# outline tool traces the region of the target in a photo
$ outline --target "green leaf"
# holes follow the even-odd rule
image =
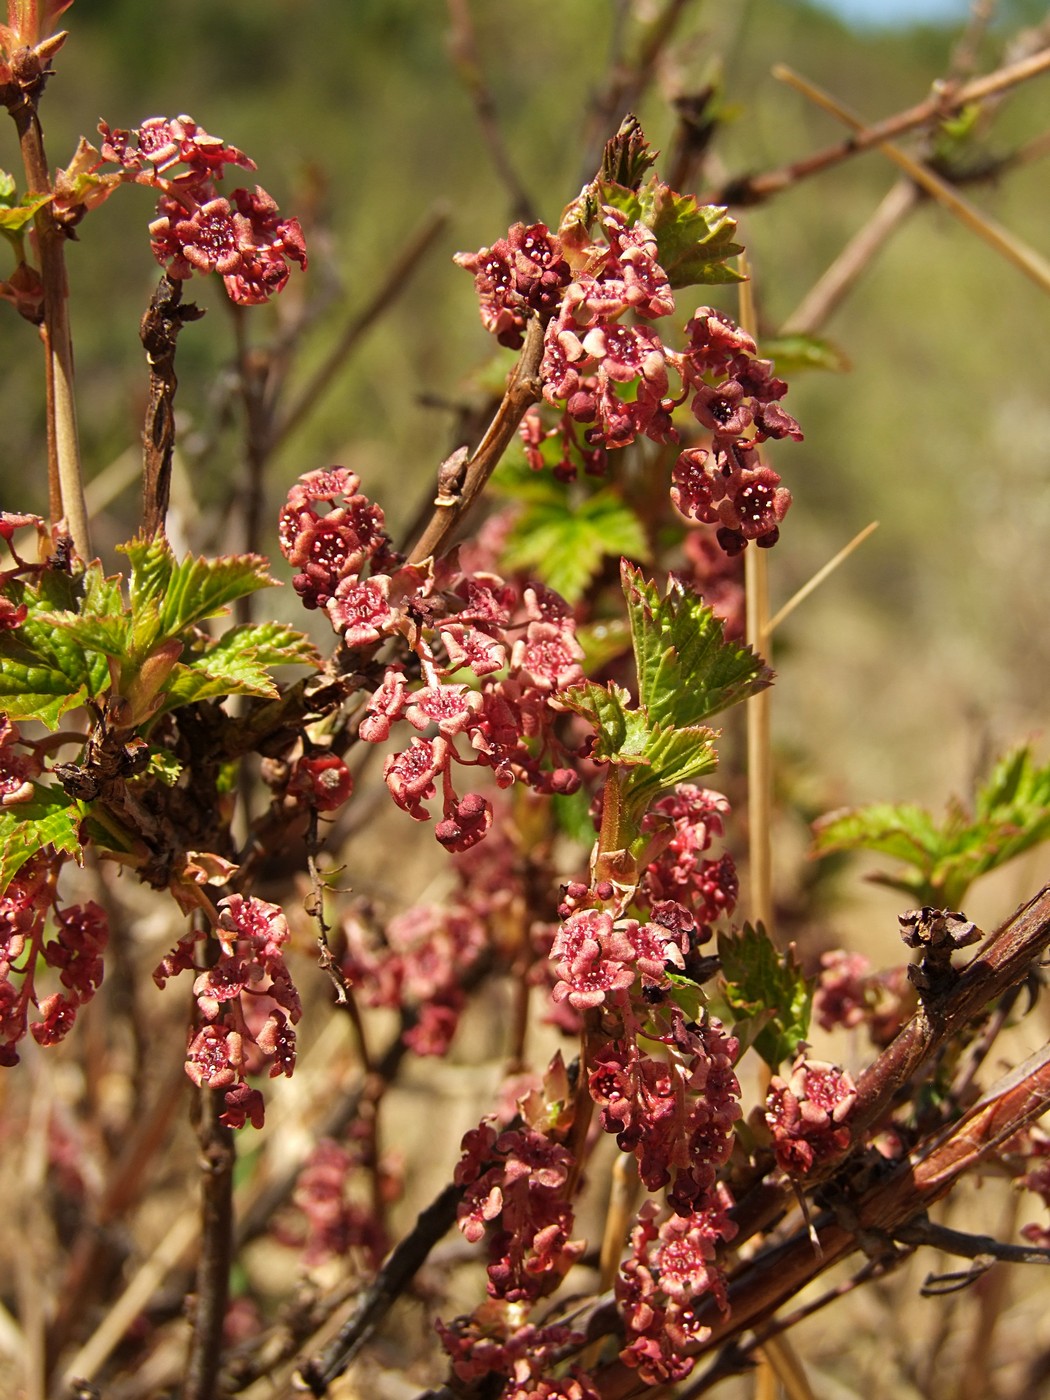
[[[656,237],[659,262],[666,272],[672,288],[678,289],[693,285],[735,283],[745,279],[728,261],[743,251],[743,246],[733,241],[738,227],[722,206],[699,206],[694,196],[678,194],[654,175],[637,194],[618,185],[601,184],[599,191],[601,201],[620,209],[633,222],[638,222],[649,228]]]
[[[86,567],[82,579],[82,595],[75,606],[39,614],[41,621],[50,627],[60,629],[86,651],[93,651],[120,661],[127,657],[131,619],[123,596],[121,576],[106,577],[99,562],[95,561]]]
[[[48,569],[32,585],[13,579],[5,586],[5,595],[17,606],[24,603],[28,609],[26,620],[16,629],[0,633],[0,709],[17,719],[37,719],[53,730],[67,711],[100,694],[108,683],[108,667],[104,654],[87,651],[77,638],[54,621],[55,617],[75,617],[76,596],[73,581],[66,575]]]
[[[611,555],[645,559],[650,555],[644,529],[634,512],[610,489],[603,489],[572,507],[563,493],[528,505],[513,527],[502,555],[503,561],[509,569],[534,569],[541,580],[571,603],[577,602],[600,569],[604,558]]]
[[[673,581],[662,599],[656,587],[625,562],[621,569],[638,672],[640,701],[652,725],[693,726],[772,684],[773,673],[755,653],[744,644],[724,641],[724,624],[699,597]]]
[[[837,373],[847,373],[852,367],[849,359],[839,346],[823,338],[801,334],[789,334],[778,337],[763,339],[761,346],[762,355],[775,361],[777,373],[789,376],[802,370],[814,369]]]
[[[276,699],[278,690],[267,668],[277,665],[300,664],[317,666],[321,659],[307,635],[275,621],[263,624],[241,626],[232,629],[187,662],[176,665],[164,690],[165,698],[158,713],[163,713],[193,701],[235,694],[257,695]]]
[[[212,560],[189,555],[177,565],[166,541],[156,538],[149,540],[139,538],[122,547],[131,564],[130,591],[133,612],[137,613],[151,601],[157,604],[158,632],[154,641],[168,639],[205,619],[223,613],[231,601],[277,583],[269,574],[267,560],[259,555],[226,556]]]
[[[749,1038],[748,1031],[761,1021],[761,1026],[750,1040],[753,1046],[769,1067],[774,1070],[784,1061],[792,1058],[808,1034],[814,984],[803,975],[792,944],[784,953],[779,952],[760,923],[756,928],[747,923],[739,933],[719,933],[718,948],[724,982],[723,997],[734,1019],[734,1030]]]
[[[836,851],[869,849],[921,867],[935,859],[940,843],[940,834],[930,814],[920,807],[910,804],[873,804],[858,809],[843,809],[829,814],[814,823],[814,854],[820,856]]]
[[[79,860],[81,849],[78,833],[81,820],[80,809],[62,789],[35,785],[35,796],[29,801],[0,811],[0,895],[18,871],[30,858],[46,847],[53,846],[57,852],[73,855]]]
[[[37,211],[51,200],[50,194],[39,197],[26,196],[19,204],[0,206],[0,230],[8,234],[18,234],[31,222]]]
[[[1004,757],[975,795],[973,814],[953,802],[939,825],[926,810],[909,804],[878,804],[832,813],[814,824],[814,853],[819,856],[835,851],[868,849],[904,862],[906,870],[873,877],[880,883],[905,891],[919,902],[958,909],[974,880],[1050,838],[1050,765],[1040,768],[1034,763],[1029,746],[1022,746]]]
[[[628,817],[637,824],[651,805],[662,795],[682,783],[689,783],[717,768],[717,755],[714,747],[715,731],[701,726],[691,726],[683,728],[649,729],[646,734],[642,765],[633,766],[623,787],[624,801]]]
[[[615,683],[606,687],[589,680],[582,685],[569,688],[558,695],[557,704],[582,716],[595,728],[598,738],[592,754],[596,759],[628,766],[646,761],[643,755],[649,732],[644,713],[632,707],[630,692]]]

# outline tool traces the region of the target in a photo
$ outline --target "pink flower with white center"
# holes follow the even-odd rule
[[[422,804],[423,800],[435,796],[437,778],[446,770],[451,760],[451,750],[447,740],[439,736],[433,740],[413,739],[409,748],[388,758],[384,770],[384,779],[395,802],[417,821],[425,821],[431,818]]]
[[[385,575],[374,575],[364,581],[351,576],[342,579],[326,606],[333,628],[342,634],[345,644],[350,647],[361,647],[371,645],[396,632],[400,628],[402,617],[401,610],[390,603],[391,579]]]
[[[224,951],[232,954],[237,940],[247,940],[253,950],[263,961],[280,960],[283,955],[281,950],[290,938],[287,920],[281,907],[258,898],[236,894],[220,900],[218,929]]]
[[[506,649],[502,643],[476,628],[460,623],[450,623],[440,629],[440,636],[448,653],[450,669],[454,670],[467,666],[479,678],[501,670],[507,663]]]
[[[584,1010],[601,1005],[610,994],[625,992],[633,985],[637,973],[633,964],[635,950],[627,934],[615,926],[610,914],[593,910],[582,910],[565,921],[556,934],[550,955],[560,980],[553,986],[552,997],[556,1002],[567,1000],[575,1009]]]
[[[169,264],[169,275],[182,279],[192,276],[192,271],[228,273],[238,267],[245,252],[251,249],[251,230],[247,220],[235,213],[226,198],[216,196],[189,213],[174,199],[163,197],[159,205],[162,215],[149,226],[154,253],[160,262]]]
[[[774,1075],[768,1092],[765,1118],[773,1137],[777,1162],[783,1171],[795,1175],[805,1175],[818,1161],[831,1159],[848,1148],[851,1137],[846,1121],[857,1097],[855,1086],[848,1072],[826,1062],[807,1060],[804,1050],[797,1055],[789,1081]]]
[[[599,322],[582,338],[583,349],[608,377],[618,383],[628,383],[637,378],[644,378],[660,397],[667,392],[668,384],[664,347],[657,333],[649,328]]]
[[[516,642],[512,651],[511,662],[512,669],[525,671],[541,690],[557,690],[579,683],[584,678],[580,662],[585,654],[576,639],[574,630],[556,621],[529,622],[525,637]]]
[[[462,684],[435,684],[413,692],[404,711],[404,716],[413,727],[421,731],[426,730],[431,724],[437,724],[440,733],[449,739],[465,730],[483,704],[479,693]]]
[[[251,170],[257,168],[252,160],[237,149],[208,134],[190,117],[184,115],[173,119],[158,117],[146,119],[139,128],[130,130],[112,129],[103,121],[98,128],[102,136],[101,154],[104,160],[119,164],[128,170],[145,172],[154,177],[181,163],[189,166],[189,172],[181,178],[194,180],[222,176],[224,165],[235,165]]]
[[[197,1032],[187,1049],[186,1072],[198,1087],[223,1088],[237,1083],[244,1063],[243,1039],[239,1032],[217,1025],[206,1025]]]

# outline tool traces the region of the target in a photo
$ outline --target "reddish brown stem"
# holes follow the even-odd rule
[[[57,222],[49,204],[41,205],[34,217],[44,297],[41,333],[45,350],[49,470],[49,499],[52,510],[57,496],[61,501],[61,512],[77,553],[85,560],[90,556],[90,546],[76,418],[72,345],[68,313],[68,286],[64,258],[65,232]],[[28,197],[49,196],[51,191],[47,159],[36,105],[50,71],[45,56],[26,48],[11,57],[12,79],[4,96],[16,126],[27,183]]]
[[[536,317],[528,322],[524,345],[517,364],[509,377],[506,392],[480,444],[464,462],[454,481],[443,482],[431,518],[409,556],[410,562],[419,563],[430,557],[436,558],[446,551],[457,528],[481,493],[507,448],[528,408],[539,400],[541,391],[539,371],[543,353],[544,323]]]

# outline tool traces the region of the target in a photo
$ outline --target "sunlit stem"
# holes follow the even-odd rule
[[[73,352],[68,313],[68,286],[64,258],[64,235],[47,204],[36,212],[35,223],[44,296],[44,318],[41,330],[46,359],[46,376],[49,470],[49,480],[57,485],[65,524],[80,558],[90,558],[90,544],[79,447],[74,390]],[[29,197],[50,194],[48,171],[41,130],[33,102],[28,98],[11,112],[18,130]],[[52,484],[52,503],[57,494]]]
[[[770,691],[766,689],[749,698],[746,705],[750,896],[752,916],[772,934],[772,853],[771,830],[772,776],[770,729]],[[745,551],[746,641],[769,662],[768,641],[769,595],[767,554],[754,545]],[[739,317],[741,328],[755,339],[756,319],[750,281],[743,281],[739,288]],[[742,254],[739,260],[740,272],[748,276],[747,256]]]

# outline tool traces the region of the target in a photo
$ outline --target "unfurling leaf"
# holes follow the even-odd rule
[[[803,975],[792,944],[783,954],[778,950],[760,923],[756,928],[747,923],[739,933],[721,933],[717,941],[724,982],[722,995],[734,1021],[734,1033],[752,1045],[765,1062],[774,1070],[785,1060],[791,1059],[808,1033],[814,985]]]

